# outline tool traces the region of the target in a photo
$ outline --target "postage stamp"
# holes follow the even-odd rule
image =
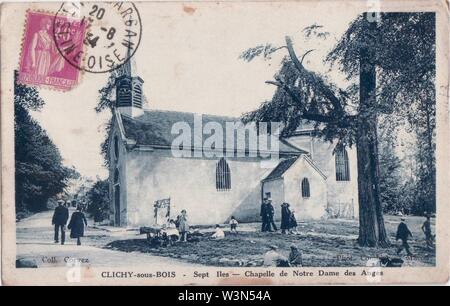
[[[62,29],[64,24],[68,23],[72,24],[71,29],[60,36],[60,40],[72,40],[70,54],[74,54],[74,58],[78,58],[83,49],[83,41],[86,29],[85,24],[77,20],[63,16],[58,16],[55,18],[54,14],[39,12],[27,11],[26,23],[22,46],[18,78],[21,83],[32,85],[43,86],[59,90],[69,90],[77,85],[80,77],[80,71],[68,63],[58,50],[53,37],[54,28]]]

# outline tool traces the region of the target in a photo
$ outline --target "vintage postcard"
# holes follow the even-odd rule
[[[439,284],[449,281],[450,174],[449,159],[449,1],[442,0],[377,0],[275,1],[10,2],[1,4],[1,267],[2,283],[6,285],[288,285],[315,284]]]

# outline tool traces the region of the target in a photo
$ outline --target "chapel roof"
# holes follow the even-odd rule
[[[266,181],[274,180],[282,178],[285,173],[292,167],[297,160],[301,158],[305,160],[311,167],[325,179],[327,178],[326,176],[318,166],[306,155],[300,155],[302,156],[298,156],[285,159],[281,160],[277,166],[271,171],[267,177],[263,179],[263,182]]]
[[[286,171],[297,161],[298,157],[293,157],[295,158],[289,158],[281,161],[272,171],[264,180],[265,181],[273,180],[276,179],[281,178]]]
[[[145,110],[143,115],[132,118],[122,114],[121,116],[124,129],[125,137],[136,141],[136,145],[147,146],[165,146],[170,147],[173,141],[179,134],[171,134],[172,126],[178,122],[185,122],[190,126],[192,133],[194,130],[194,113],[159,110]],[[211,115],[202,114],[202,120],[203,126],[209,122],[217,122],[222,126],[225,140],[226,132],[226,122],[240,122],[239,118],[234,117]],[[280,153],[296,155],[309,153],[280,138],[279,147]],[[211,135],[203,135],[202,143]],[[247,151],[249,142],[245,141]],[[237,146],[235,138],[235,149]],[[226,143],[223,144],[225,148]]]

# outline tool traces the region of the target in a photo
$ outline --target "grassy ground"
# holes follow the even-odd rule
[[[399,217],[391,216],[386,216],[386,226],[393,246],[387,249],[361,248],[355,243],[358,233],[358,222],[353,220],[328,220],[299,223],[299,228],[300,235],[283,235],[279,233],[259,233],[260,224],[241,224],[237,235],[227,234],[224,240],[217,241],[204,237],[199,242],[178,243],[173,246],[164,248],[151,248],[145,238],[139,239],[131,239],[114,241],[108,244],[106,248],[127,252],[141,252],[181,259],[194,263],[217,266],[258,266],[262,264],[263,255],[271,244],[277,245],[282,253],[287,256],[291,244],[296,244],[302,252],[304,266],[317,267],[332,266],[336,267],[353,266],[366,266],[368,258],[377,257],[384,253],[396,258],[396,248],[395,235],[397,226],[399,222]],[[405,262],[404,266],[430,266],[435,265],[435,251],[426,250],[424,236],[420,229],[424,219],[417,217],[409,217],[407,223],[414,236],[410,243],[414,256],[408,259],[403,253],[402,258]],[[208,237],[212,232],[212,228],[201,229]]]

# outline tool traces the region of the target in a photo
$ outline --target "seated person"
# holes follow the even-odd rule
[[[215,232],[214,233],[211,237],[212,238],[218,240],[225,238],[225,234],[223,230],[221,229],[219,224],[216,224]]]
[[[287,258],[278,253],[278,247],[274,245],[271,245],[269,251],[265,253],[263,266],[268,267],[272,267],[287,266],[289,266],[284,263],[289,262]]]
[[[295,215],[295,211],[293,209],[289,217],[289,233],[292,234],[299,234],[299,233],[297,229],[298,224],[297,223]]]
[[[292,244],[290,248],[291,248],[291,251],[289,255],[289,265],[292,267],[303,267],[302,254],[301,252],[295,244]]]
[[[176,222],[172,219],[170,219],[168,224],[164,231],[167,235],[168,236],[173,240],[178,240],[179,236],[180,235],[175,223]]]
[[[167,229],[168,228],[174,229],[173,228],[177,229],[176,222],[172,219],[170,219],[167,225]]]

